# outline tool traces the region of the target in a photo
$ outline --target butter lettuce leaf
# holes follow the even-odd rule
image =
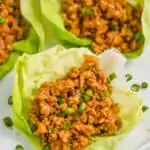
[[[40,143],[39,138],[33,135],[28,120],[28,116],[31,106],[31,102],[34,98],[41,84],[46,81],[54,81],[61,78],[66,75],[67,72],[73,67],[79,67],[83,64],[85,54],[93,55],[88,48],[83,48],[78,49],[74,48],[66,49],[60,45],[55,47],[51,48],[46,51],[33,55],[25,54],[19,58],[16,64],[15,69],[14,81],[13,102],[13,117],[14,125],[22,134],[28,138],[31,142],[38,150],[42,150]],[[123,137],[130,131],[141,121],[142,117],[142,113],[141,108],[143,103],[141,98],[138,94],[131,91],[127,86],[123,86],[125,82],[121,82],[118,78],[112,82],[113,90],[112,98],[114,99],[115,103],[117,103],[120,108],[120,116],[122,120],[123,124],[122,128],[115,136],[105,137],[99,137],[99,136],[91,138],[92,144],[85,149],[89,150],[113,150],[118,144]],[[107,52],[105,56],[98,56],[102,69],[108,74],[114,71],[120,76],[117,72],[121,73],[120,68],[126,62],[123,56],[119,54],[112,50],[109,51],[111,52]],[[117,64],[122,64],[119,68],[117,65]],[[109,70],[107,67],[109,63]],[[110,59],[104,59],[105,57]],[[123,61],[120,61],[122,57]]]
[[[51,30],[49,37],[49,43],[53,43],[51,40],[53,37],[53,41],[57,41],[64,45],[75,47],[76,46],[88,46],[88,48],[91,44],[91,39],[85,39],[79,38],[70,32],[66,29],[65,28],[62,16],[61,15],[61,6],[62,0],[42,0],[40,1],[41,5],[41,8],[43,16],[46,18],[47,22],[48,25]],[[150,0],[127,0],[133,5],[139,5],[143,8],[143,12],[141,20],[142,20],[143,33],[144,37],[144,43],[142,47],[133,52],[125,53],[123,54],[129,59],[133,59],[138,57],[142,54],[144,49],[150,41],[150,10],[149,12],[150,4]]]
[[[6,63],[1,65],[0,66],[0,79],[1,79],[13,68],[16,61],[18,55],[24,53],[34,53],[38,52],[44,48],[44,32],[42,24],[40,20],[41,14],[40,7],[40,3],[37,2],[37,0],[20,0],[20,2],[21,12],[23,16],[29,24],[30,27],[28,36],[27,37],[25,40],[22,40],[14,43],[13,46],[13,50],[8,59]]]

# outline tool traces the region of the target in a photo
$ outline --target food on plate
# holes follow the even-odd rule
[[[43,15],[47,18],[48,22],[53,30],[53,36],[63,44],[68,46],[89,46],[91,50],[97,54],[99,54],[106,50],[110,48],[115,48],[121,52],[124,53],[127,58],[134,58],[138,56],[142,53],[144,46],[149,42],[149,38],[148,33],[150,33],[149,22],[148,16],[150,15],[149,10],[150,2],[145,0],[143,1],[134,0],[136,1],[128,0],[123,1],[119,0],[101,0],[97,1],[91,0],[60,0],[62,1],[56,0],[55,2],[52,0],[46,0],[41,2],[41,6]]]
[[[100,53],[107,49],[114,47],[118,49],[120,51],[124,53],[125,52],[133,52],[140,48],[143,45],[144,41],[144,37],[142,31],[141,17],[142,15],[142,8],[139,6],[134,6],[130,4],[127,0],[122,1],[120,0],[116,1],[108,0],[100,0],[96,2],[93,0],[76,1],[72,0],[73,1],[67,0],[63,0],[62,5],[62,14],[64,21],[64,22],[66,29],[70,31],[79,37],[87,37],[92,39],[91,49],[96,53]]]
[[[1,46],[0,57],[0,64],[1,64],[5,63],[7,59],[9,54],[13,49],[12,45],[13,45],[14,42],[21,40],[26,38],[26,35],[28,31],[28,25],[23,18],[20,11],[20,4],[19,0],[15,1],[3,0],[0,4],[1,11],[0,14],[0,24],[1,24],[0,28],[1,32],[0,41]]]
[[[98,56],[92,53],[87,48],[83,48],[75,49],[77,48],[66,49],[61,46],[55,46],[46,51],[33,55],[25,54],[18,59],[15,68],[15,76],[13,96],[13,119],[14,127],[16,128],[27,137],[38,150],[47,149],[67,149],[71,148],[75,150],[84,150],[82,149],[91,150],[114,150],[117,146],[120,140],[140,122],[143,114],[142,110],[143,102],[141,97],[136,93],[131,91],[121,76],[122,69],[126,61],[124,57],[116,51],[112,50],[105,52],[101,55]]]
[[[72,68],[66,76],[62,79],[54,81],[55,82],[49,81],[45,82],[41,85],[39,90],[32,103],[32,105],[29,119],[31,124],[35,127],[34,135],[41,137],[41,146],[50,146],[52,150],[59,149],[65,149],[69,148],[77,150],[82,150],[90,144],[90,138],[95,135],[100,136],[109,136],[116,135],[118,130],[121,128],[121,119],[119,115],[119,109],[118,105],[114,102],[110,96],[112,92],[112,88],[107,79],[107,77],[101,69],[98,60],[95,56],[85,55],[84,61],[81,67],[76,67]]]
[[[38,52],[39,49],[42,49],[43,45],[42,25],[40,25],[38,18],[38,13],[35,15],[32,14],[35,10],[32,5],[35,3],[35,0],[31,0],[30,2],[23,0],[3,0],[1,1],[0,2],[0,32],[1,30],[0,39],[0,79],[13,67],[15,62],[17,58],[22,52],[26,52],[31,53]],[[40,37],[39,35],[39,31],[41,31]],[[30,15],[27,14],[29,13]]]

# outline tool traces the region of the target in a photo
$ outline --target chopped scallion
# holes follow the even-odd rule
[[[148,87],[148,83],[146,82],[142,82],[141,87],[143,89],[149,88]]]
[[[83,98],[84,102],[88,102],[90,99],[91,98],[87,95],[84,95]]]
[[[13,126],[13,122],[11,118],[9,117],[5,117],[3,120],[4,124],[8,127],[12,127]]]
[[[148,107],[144,105],[143,104],[142,111],[144,112],[148,110]]]
[[[131,78],[133,78],[131,74],[127,73],[126,75],[125,73],[126,80],[127,82],[131,80],[133,79]]]
[[[58,104],[63,104],[64,103],[64,99],[60,97],[57,97],[57,100]]]
[[[24,150],[24,147],[21,145],[16,145],[16,150]]]
[[[73,112],[75,112],[73,108],[67,108],[64,112],[65,115],[71,115],[75,113]]]
[[[46,145],[48,146],[44,146],[42,150],[50,150],[50,146]]]
[[[9,96],[8,100],[8,104],[11,105],[13,104],[13,101],[12,96]]]
[[[140,85],[136,84],[132,84],[131,89],[133,91],[138,92],[140,89]]]
[[[68,120],[66,120],[64,124],[64,129],[70,129],[71,127],[71,122]]]
[[[83,103],[81,103],[78,109],[78,114],[81,115],[85,109],[86,107],[86,105],[83,101]]]
[[[91,89],[87,89],[86,91],[86,95],[89,96],[93,96],[93,91]]]
[[[0,22],[1,24],[5,22],[6,19],[4,17],[0,16]]]
[[[108,78],[110,82],[116,78],[117,77],[115,73],[111,73]]]
[[[88,16],[89,16],[93,14],[94,13],[93,9],[89,8],[82,8],[81,13],[83,14],[81,15]]]

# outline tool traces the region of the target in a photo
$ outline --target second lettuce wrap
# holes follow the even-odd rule
[[[28,55],[26,54],[19,58],[16,65],[15,70],[14,84],[13,99],[13,119],[15,127],[25,136],[27,137],[36,148],[38,150],[42,150],[42,147],[40,145],[40,139],[32,134],[32,129],[28,122],[28,116],[31,106],[31,102],[34,98],[41,84],[46,81],[54,81],[61,78],[65,76],[68,71],[73,67],[79,67],[83,64],[85,54],[93,55],[88,49],[84,48],[77,49],[75,48],[69,49],[65,49],[60,46],[56,46],[44,52],[34,55]],[[122,138],[141,121],[142,117],[142,113],[141,108],[143,104],[142,98],[138,94],[131,91],[126,84],[126,83],[118,78],[112,82],[113,90],[112,98],[113,98],[120,108],[120,116],[122,120],[123,125],[120,131],[114,136],[106,137],[102,137],[96,136],[91,138],[92,144],[85,150],[114,150],[117,146]],[[111,51],[105,55],[98,56],[103,70],[108,74],[113,72],[120,73],[123,66],[125,62],[124,58],[114,51]],[[105,60],[105,57],[110,58]]]
[[[19,55],[20,55],[25,52],[28,53],[34,53],[38,52],[38,51],[43,49],[44,45],[44,34],[43,27],[40,21],[41,12],[40,9],[40,3],[37,2],[37,0],[20,0],[20,6],[21,12],[24,18],[29,23],[30,27],[27,39],[14,43],[12,52],[9,55],[8,59],[4,64],[0,65],[0,79],[1,79],[13,68],[16,61]]]
[[[66,45],[70,47],[75,46],[79,47],[84,46],[90,46],[91,42],[91,40],[89,39],[83,39],[79,38],[67,30],[64,25],[63,20],[60,13],[61,13],[61,6],[62,0],[40,0],[43,17],[44,15],[45,19],[46,17],[47,23],[51,29],[51,33],[50,34],[53,38],[53,40],[50,40],[49,43],[53,42],[54,40],[57,41],[61,42],[62,44],[66,46]],[[130,3],[134,5],[139,5],[143,8],[143,12],[141,20],[142,20],[143,33],[145,40],[144,45],[138,49],[134,52],[126,53],[124,54],[128,59],[132,59],[140,56],[142,53],[145,47],[150,41],[150,19],[149,21],[150,15],[150,10],[149,12],[150,4],[150,0],[128,0],[129,2]]]

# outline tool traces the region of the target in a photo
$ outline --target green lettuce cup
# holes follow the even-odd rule
[[[13,68],[16,61],[18,57],[19,56],[23,53],[34,53],[38,52],[44,48],[44,34],[43,27],[40,20],[41,15],[40,8],[40,3],[36,3],[38,2],[35,0],[20,0],[20,9],[24,19],[26,20],[30,27],[29,30],[28,36],[24,40],[18,41],[13,44],[13,49],[5,63],[0,65],[0,79],[1,79]]]
[[[65,27],[63,18],[61,14],[62,0],[42,0],[40,1],[41,5],[41,8],[43,16],[47,21],[47,23],[51,29],[50,34],[53,38],[53,39],[49,40],[50,44],[53,40],[58,41],[65,46],[70,47],[83,47],[81,46],[89,47],[91,46],[92,40],[90,39],[79,38],[68,30]],[[149,14],[150,1],[148,0],[129,0],[129,4],[130,3],[133,5],[139,5],[143,8],[142,19],[141,17],[142,25],[142,29],[143,33],[139,35],[143,40],[142,45],[138,49],[133,52],[127,52],[123,54],[127,57],[125,58],[131,59],[139,57],[143,52],[144,49],[149,42],[150,40],[149,33],[150,35],[150,25],[149,21],[150,13]],[[144,35],[144,39],[143,37]]]
[[[55,81],[65,76],[69,70],[73,67],[80,67],[84,61],[84,57],[86,54],[93,55],[87,48],[79,48],[81,49],[74,48],[66,49],[61,46],[56,46],[45,51],[34,55],[25,54],[19,58],[16,64],[15,69],[14,77],[13,100],[13,120],[15,128],[21,132],[36,148],[38,150],[42,150],[42,146],[40,144],[40,138],[32,134],[32,128],[28,121],[31,104],[32,101],[35,97],[42,83],[46,81]],[[112,97],[115,103],[117,103],[120,109],[120,115],[122,122],[122,127],[115,136],[110,136],[104,137],[98,136],[93,136],[91,139],[92,142],[90,146],[85,149],[88,150],[114,150],[122,139],[142,120],[143,116],[142,109],[143,101],[141,97],[136,93],[131,91],[126,82],[121,75],[126,59],[120,54],[113,50],[111,50],[99,56],[97,56],[100,62],[102,68],[106,73],[108,75],[113,72],[117,73],[117,77],[112,83],[113,90]]]

